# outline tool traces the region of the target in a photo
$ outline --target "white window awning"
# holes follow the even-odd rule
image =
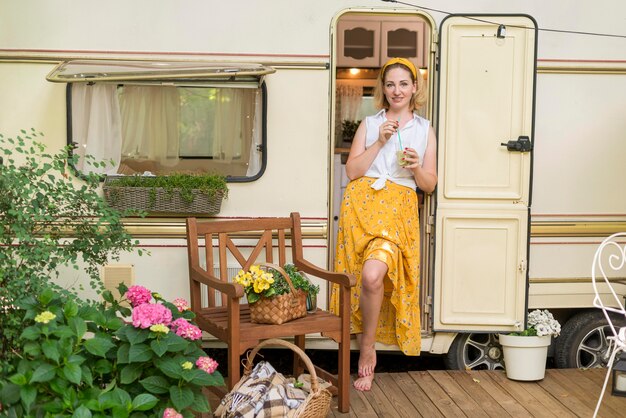
[[[206,82],[260,82],[264,75],[275,73],[275,69],[271,67],[253,63],[215,62],[148,61],[95,60],[73,60],[60,63],[47,75],[46,80],[53,82],[67,83],[82,82],[163,82],[189,81]]]

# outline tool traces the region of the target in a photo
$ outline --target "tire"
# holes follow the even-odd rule
[[[457,335],[444,359],[444,364],[448,369],[457,370],[489,370],[504,369],[502,348],[499,343],[497,334],[473,333],[470,334],[462,333]]]
[[[555,348],[554,355],[556,368],[597,368],[606,367],[609,359],[610,349],[608,337],[614,335],[602,311],[590,311],[577,314],[568,320],[562,328],[560,335],[554,340]],[[612,322],[616,329],[626,325],[626,319],[611,315]]]

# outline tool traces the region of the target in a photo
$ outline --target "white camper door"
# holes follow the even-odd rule
[[[438,163],[439,181],[437,191],[434,288],[434,329],[454,331],[513,331],[524,326],[527,298],[527,280],[531,163],[531,153],[511,151],[501,144],[524,136],[533,141],[533,126],[535,67],[535,22],[527,16],[491,16],[471,16],[497,25],[456,15],[446,19],[441,25],[438,137]],[[497,37],[499,24],[504,24],[504,33]]]

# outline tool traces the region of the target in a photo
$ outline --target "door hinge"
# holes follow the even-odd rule
[[[430,313],[432,310],[432,298],[433,297],[429,296],[426,298],[426,302],[423,308],[423,312],[426,313]]]
[[[434,225],[434,216],[429,216],[426,223],[425,227],[427,235],[432,233],[432,229]]]
[[[521,272],[525,272],[526,270],[526,260],[524,259],[523,261],[522,259],[518,266],[518,270]]]

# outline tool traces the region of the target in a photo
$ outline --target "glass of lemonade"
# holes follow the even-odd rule
[[[404,159],[405,156],[404,151],[405,150],[401,149],[396,152],[397,160],[398,164],[402,167],[403,167],[409,164],[409,162],[405,160]]]

